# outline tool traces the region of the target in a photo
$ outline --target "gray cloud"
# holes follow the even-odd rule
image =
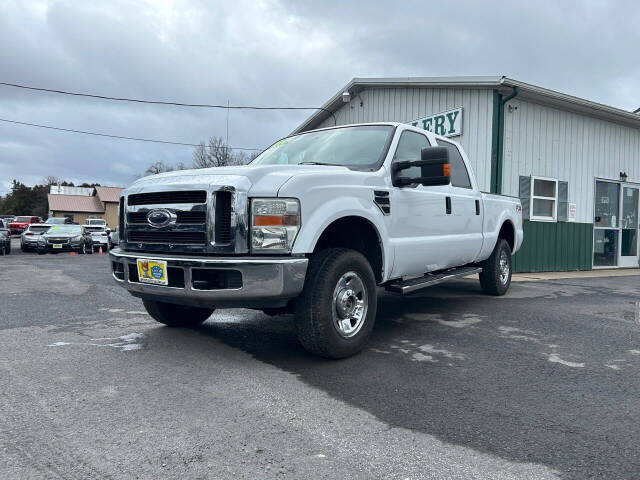
[[[203,1],[94,2],[38,1],[1,3],[0,10],[0,80],[108,95],[191,102],[273,105],[320,105],[353,76],[423,76],[505,74],[526,81],[627,109],[640,107],[638,48],[640,41],[640,7],[634,2],[483,2],[336,2],[262,1],[211,2]],[[193,149],[83,136],[0,123],[0,193],[13,177],[31,185],[50,174],[76,181],[95,181],[123,186],[152,162],[190,162]],[[222,111],[130,104],[59,96],[0,87],[0,118],[132,136],[191,142],[226,133],[226,113]],[[261,148],[289,132],[312,112],[265,112],[231,111],[229,126],[230,145]]]

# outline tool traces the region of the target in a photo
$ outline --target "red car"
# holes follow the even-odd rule
[[[8,227],[12,233],[20,234],[32,223],[42,223],[42,218],[35,216],[17,216],[13,221],[9,222]]]

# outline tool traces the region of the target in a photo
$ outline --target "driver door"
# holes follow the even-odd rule
[[[442,269],[452,266],[453,254],[450,243],[450,233],[448,227],[447,203],[451,201],[450,185],[434,186],[411,185],[404,187],[393,187],[390,193],[391,215],[389,232],[390,240],[395,252],[395,259],[391,274],[394,277],[413,275]],[[422,148],[431,146],[426,135],[406,129],[401,135],[393,161],[420,160]],[[421,176],[414,171],[419,166],[399,172],[401,176]]]

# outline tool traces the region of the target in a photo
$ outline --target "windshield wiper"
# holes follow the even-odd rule
[[[342,166],[344,167],[345,165],[338,164],[332,163],[327,163],[311,161],[307,161],[309,162],[301,162],[297,165],[315,165],[334,166]]]

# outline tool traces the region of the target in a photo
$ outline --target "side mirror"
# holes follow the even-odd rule
[[[392,165],[392,184],[399,187],[415,184],[420,184],[424,186],[447,185],[450,183],[450,174],[449,151],[444,147],[426,147],[421,150],[421,160],[396,161]],[[414,167],[420,167],[420,175],[415,177],[399,175],[400,172]]]

